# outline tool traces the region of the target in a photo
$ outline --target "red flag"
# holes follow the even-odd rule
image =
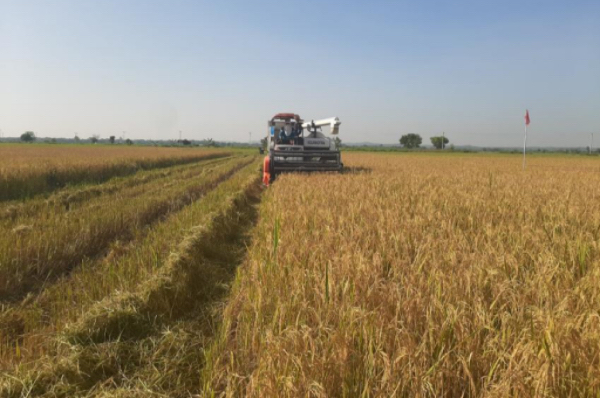
[[[526,110],[525,119],[525,124],[528,125],[530,124],[530,118],[528,110]]]

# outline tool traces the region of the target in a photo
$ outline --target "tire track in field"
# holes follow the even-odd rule
[[[55,391],[66,396],[80,395],[123,396],[135,395],[149,396],[149,385],[161,396],[188,396],[200,390],[199,379],[204,361],[204,350],[217,327],[220,314],[213,309],[229,290],[227,285],[233,280],[237,268],[244,260],[252,229],[257,224],[261,189],[258,178],[254,177],[240,193],[230,198],[230,205],[212,217],[210,222],[194,229],[180,246],[178,251],[156,276],[144,282],[137,291],[106,299],[96,305],[68,330],[62,351],[70,354],[61,360],[45,362],[47,367],[0,384],[0,395],[8,397],[52,395]]]
[[[232,176],[242,168],[253,162],[253,158],[245,162],[241,162],[209,182],[192,186],[176,198],[171,197],[162,201],[155,203],[141,211],[136,217],[136,223],[128,225],[121,224],[121,228],[95,229],[87,239],[78,241],[78,247],[65,247],[59,259],[51,266],[46,265],[41,271],[35,268],[22,272],[17,281],[10,281],[6,275],[4,283],[0,278],[0,304],[8,304],[18,302],[30,294],[35,294],[57,279],[66,275],[86,257],[91,257],[102,255],[113,241],[118,240],[125,242],[130,241],[134,236],[133,230],[150,226],[168,214],[179,210],[188,204],[198,199]]]

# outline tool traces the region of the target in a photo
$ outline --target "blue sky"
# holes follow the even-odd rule
[[[267,133],[266,121],[277,112],[294,112],[309,120],[337,115],[342,121],[340,139],[350,142],[396,143],[402,134],[419,133],[426,140],[444,131],[453,143],[487,146],[521,146],[524,111],[529,107],[531,119],[528,141],[531,145],[586,146],[593,131],[600,145],[600,1],[368,1],[164,1],[104,0],[52,1],[0,0],[0,127],[6,136],[17,136],[26,130],[34,130],[39,136],[72,137],[76,131],[80,137],[119,135],[124,130],[130,138],[173,139],[181,129],[185,138],[246,141],[251,131],[255,140]]]

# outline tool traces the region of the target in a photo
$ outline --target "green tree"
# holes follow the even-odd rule
[[[209,139],[204,140],[204,145],[209,147],[213,147],[217,146],[216,142],[211,138],[207,138]]]
[[[449,142],[448,138],[444,136],[435,136],[430,138],[432,145],[437,149],[441,149],[446,146]]]
[[[32,131],[27,131],[20,136],[21,141],[29,143],[35,141],[36,139],[35,133]]]
[[[110,136],[109,139],[110,143],[113,144],[115,143],[115,136],[113,135],[114,136]]]
[[[99,135],[92,135],[94,136],[90,137],[90,140],[92,144],[96,144],[99,140]]]
[[[126,139],[125,143],[128,145],[133,145],[133,141],[130,139]]]
[[[420,135],[410,133],[412,134],[407,134],[402,136],[399,141],[401,145],[408,149],[417,148],[421,145],[422,141],[422,139]]]

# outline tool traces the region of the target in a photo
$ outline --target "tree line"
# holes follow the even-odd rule
[[[130,139],[119,138],[113,135],[109,136],[108,139],[101,139],[99,135],[93,135],[87,139],[80,138],[76,132],[73,139],[58,139],[61,140],[67,140],[67,142],[82,143],[88,143],[95,144],[104,142],[105,143],[114,144],[118,142],[128,145],[134,145],[134,141]],[[209,147],[226,146],[234,146],[237,144],[220,143],[210,138],[206,139],[196,140],[180,139],[176,141],[175,140],[163,142],[158,141],[164,145],[173,146],[171,145],[194,146],[205,146]],[[33,131],[27,131],[20,135],[20,141],[27,143],[31,143],[35,142],[39,139]],[[43,141],[46,143],[56,143],[58,142],[56,138],[47,138]],[[143,145],[149,143],[146,139],[139,142]],[[150,143],[154,143],[152,140]]]
[[[400,138],[399,142],[404,148],[411,149],[419,148],[422,143],[422,138],[420,135],[411,133],[404,135]],[[437,149],[443,149],[449,143],[449,139],[443,135],[444,136],[434,136],[429,138],[433,146]],[[20,136],[21,141],[28,143],[36,141],[37,137],[33,131],[27,131]],[[211,138],[202,142],[206,146],[216,146],[216,144]],[[99,142],[100,138],[98,135],[94,135],[88,139],[93,144]],[[178,140],[176,143],[186,145],[192,145],[191,141],[186,139],[182,140]],[[342,142],[339,137],[335,137],[335,143],[337,148],[341,147]],[[116,136],[109,136],[109,143],[114,144],[116,140]],[[266,138],[261,139],[261,146],[266,147]],[[125,140],[126,145],[132,145],[133,141],[129,139]],[[80,139],[76,133],[75,138],[74,137],[75,142],[80,142]]]
[[[405,148],[410,149],[419,148],[422,143],[422,138],[420,135],[411,133],[402,136],[399,141],[401,145]],[[429,137],[433,146],[437,149],[443,149],[449,143],[449,139],[444,135],[440,136]]]
[[[26,143],[36,142],[37,137],[33,131],[27,131],[21,135],[20,140]],[[89,138],[89,141],[93,144],[98,143],[100,139],[100,135],[94,135]],[[110,136],[108,141],[112,144],[116,143],[115,142],[116,138],[115,136]],[[74,139],[75,142],[80,142],[81,140],[77,134],[75,134]],[[133,141],[129,139],[125,140],[126,145],[132,145]]]

